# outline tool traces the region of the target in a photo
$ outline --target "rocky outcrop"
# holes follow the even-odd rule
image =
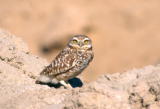
[[[104,75],[100,77],[96,81],[86,84],[86,83],[81,87],[70,89],[65,89],[62,87],[56,88],[46,85],[35,84],[35,79],[39,74],[39,73],[48,63],[46,60],[31,54],[30,54],[26,44],[22,40],[7,32],[3,30],[0,30],[0,109],[160,109],[160,66],[148,66],[144,68],[140,69],[134,69],[123,73],[119,73]]]

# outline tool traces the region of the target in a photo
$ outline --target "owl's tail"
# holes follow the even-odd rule
[[[49,77],[49,76],[44,75],[40,75],[37,79],[35,83],[38,84],[44,83],[45,84],[50,83],[57,84],[59,81],[57,79]]]
[[[41,75],[37,78],[36,82],[37,84],[42,83],[51,83],[52,79],[49,77],[45,75]]]

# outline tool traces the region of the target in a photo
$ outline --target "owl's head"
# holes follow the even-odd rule
[[[87,50],[92,49],[92,43],[91,39],[87,36],[83,35],[76,35],[72,37],[68,44],[68,46],[73,47],[71,48],[75,48],[81,50]]]

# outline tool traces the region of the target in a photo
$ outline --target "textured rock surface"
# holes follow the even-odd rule
[[[21,40],[13,35],[12,35],[7,32],[0,30],[0,97],[0,109],[160,109],[160,66],[148,66],[144,68],[140,69],[134,69],[130,71],[123,73],[118,73],[111,75],[104,75],[94,82],[88,84],[84,84],[84,86],[80,88],[66,89],[62,87],[58,88],[51,87],[44,85],[35,84],[35,79],[38,75],[41,70],[48,64],[47,61],[39,57],[30,54],[26,44]]]

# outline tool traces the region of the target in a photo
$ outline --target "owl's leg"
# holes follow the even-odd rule
[[[72,88],[72,86],[68,83],[64,82],[66,81],[61,80],[60,83],[61,84],[66,88]]]

